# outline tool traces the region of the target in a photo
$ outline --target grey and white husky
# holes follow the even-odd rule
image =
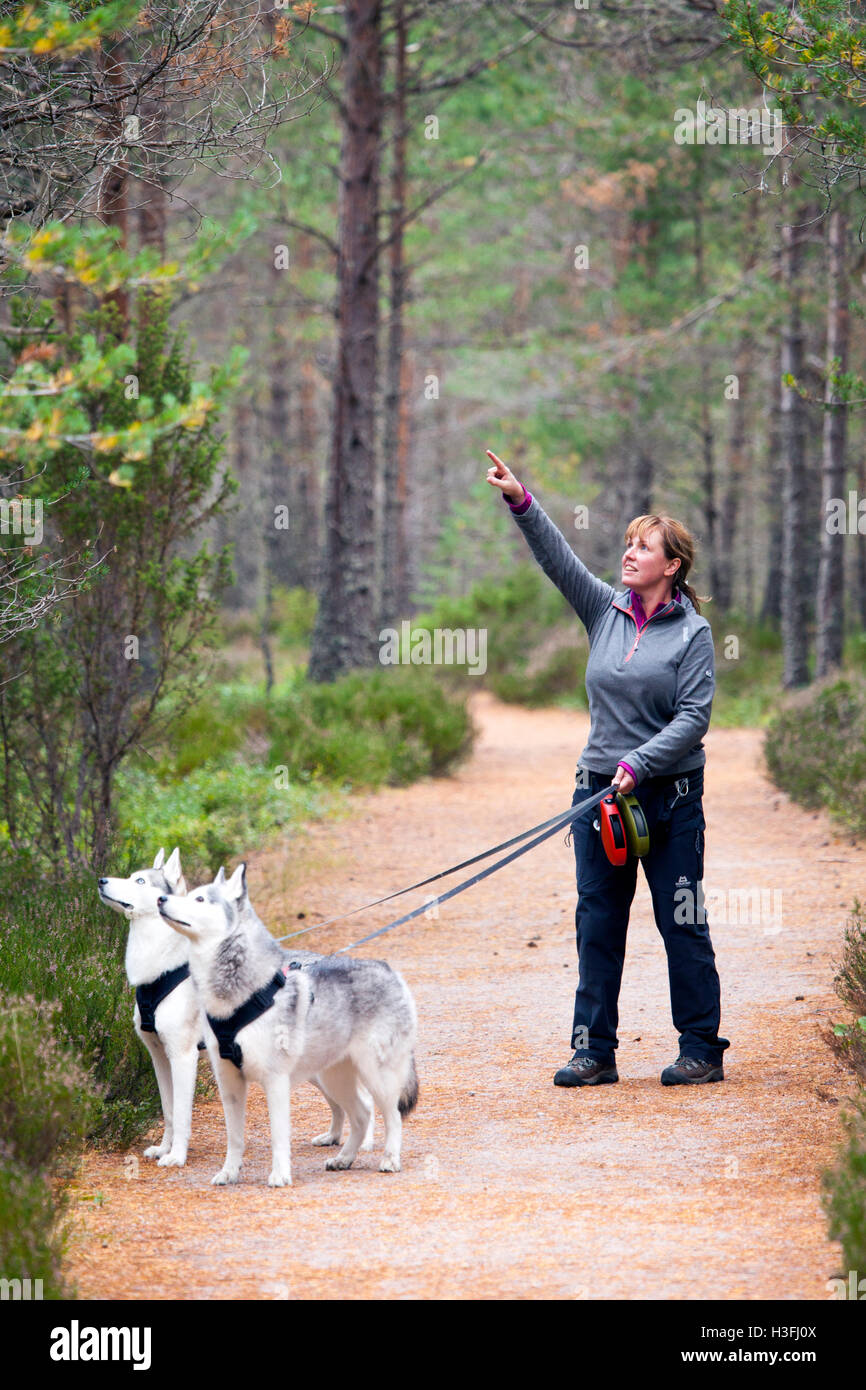
[[[290,1087],[313,1078],[349,1117],[350,1132],[339,1153],[325,1161],[327,1170],[350,1168],[364,1138],[371,1112],[371,1096],[385,1120],[385,1140],[380,1172],[399,1172],[403,1116],[415,1108],[418,1092],[414,1058],[417,1023],[414,1000],[402,977],[383,961],[328,957],[304,963],[258,931],[239,907],[245,896],[245,864],[241,864],[230,879],[199,887],[184,895],[170,892],[158,898],[159,912],[189,945],[189,964],[208,1022],[208,1045],[218,1078],[226,1121],[227,1151],[224,1165],[212,1181],[219,1185],[238,1181],[244,1148],[247,1083],[257,1081],[265,1089],[271,1125],[272,1161],[269,1186],[291,1184],[290,1131]]]
[[[134,1029],[150,1053],[157,1078],[165,1130],[161,1142],[144,1150],[145,1157],[157,1159],[159,1166],[184,1166],[187,1157],[197,1070],[198,1044],[204,1035],[205,1021],[188,967],[189,945],[169,927],[158,911],[157,900],[169,893],[183,894],[188,890],[181,870],[179,852],[176,847],[166,862],[163,848],[157,854],[152,868],[140,869],[125,879],[104,877],[97,880],[100,900],[127,917],[130,922],[125,961],[128,981],[136,990]]]
[[[266,941],[273,939],[266,925],[257,914],[250,900],[245,872],[241,874],[237,873],[233,880],[233,892],[237,892],[237,911],[249,930],[255,935]],[[333,1096],[329,1095],[319,1078],[311,1077],[311,1082],[321,1093],[331,1109],[331,1123],[328,1130],[314,1137],[310,1142],[315,1146],[334,1146],[340,1143],[345,1113]],[[296,948],[288,951],[289,963],[305,966],[325,958],[320,954]],[[361,1147],[366,1151],[372,1150],[374,1142],[374,1111],[371,1103],[369,1109],[370,1116],[367,1131]],[[214,880],[215,886],[222,887],[226,882],[224,867],[221,866]],[[368,1093],[364,1092],[365,1099],[369,1101]]]

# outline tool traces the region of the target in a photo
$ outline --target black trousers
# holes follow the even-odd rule
[[[702,897],[705,822],[702,808],[703,767],[674,778],[667,776],[647,779],[634,790],[648,821],[650,850],[641,861],[652,897],[656,924],[664,942],[667,956],[672,1018],[679,1035],[680,1053],[719,1064],[730,1040],[720,1037],[720,985]],[[630,855],[624,866],[614,867],[606,857],[598,828],[598,813],[590,811],[573,824],[572,835],[576,859],[578,898],[575,918],[579,973],[573,1018],[572,1049],[606,1062],[613,1061],[617,1045],[618,1005],[630,908],[636,888],[638,860]],[[572,805],[609,785],[613,776],[579,768]]]

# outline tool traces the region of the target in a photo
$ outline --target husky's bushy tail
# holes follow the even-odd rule
[[[407,1116],[417,1105],[419,1093],[419,1086],[414,1056],[414,1052],[410,1057],[409,1072],[406,1083],[398,1101],[398,1110],[402,1117]]]

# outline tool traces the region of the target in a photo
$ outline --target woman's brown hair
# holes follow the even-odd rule
[[[700,603],[711,601],[711,596],[698,596],[692,587],[685,581],[694,561],[696,548],[694,539],[681,523],[667,515],[647,514],[633,519],[628,525],[625,535],[626,544],[636,535],[645,540],[648,532],[657,529],[661,532],[663,550],[668,561],[679,559],[680,565],[675,575],[671,576],[673,588],[679,588],[690,600],[696,612],[700,614]]]

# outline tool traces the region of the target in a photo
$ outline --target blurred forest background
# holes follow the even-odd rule
[[[748,4],[685,0],[662,6],[363,3],[328,7],[196,0],[178,4],[0,6],[6,92],[2,121],[3,540],[2,832],[11,848],[71,866],[99,866],[140,839],[183,838],[202,865],[311,810],[316,787],[396,780],[449,766],[471,743],[464,693],[485,683],[506,699],[583,701],[584,634],[533,566],[485,476],[489,445],[527,482],[596,574],[615,576],[626,522],[651,509],[681,517],[700,541],[696,576],[719,647],[718,719],[764,719],[779,695],[864,663],[866,495],[856,365],[862,354],[862,25],[844,3],[758,13]],[[473,680],[457,667],[382,666],[382,632],[409,619],[418,626],[487,632],[487,671]],[[26,517],[42,506],[37,543]]]
[[[58,1134],[126,1141],[154,1116],[154,1082],[129,1031],[121,929],[97,917],[93,872],[122,873],[179,843],[190,880],[342,805],[350,789],[448,771],[472,746],[468,693],[484,686],[507,701],[584,703],[585,633],[531,560],[507,510],[485,480],[489,446],[524,480],[596,575],[615,579],[627,521],[650,510],[680,517],[700,542],[693,578],[717,643],[715,723],[767,725],[767,767],[785,791],[866,831],[866,473],[862,417],[866,24],[859,4],[821,0],[763,10],[743,0],[515,0],[350,0],[334,5],[215,0],[0,3],[0,825],[4,992],[41,1002],[4,1011],[19,1032],[0,1031],[0,1069],[55,1027],[55,1057],[19,1113],[48,1114],[45,1086],[56,1086]],[[23,1145],[0,1181],[2,1264],[59,1280],[53,1173]],[[486,632],[486,669],[414,663],[406,637],[399,666],[381,662],[383,631]],[[849,972],[851,1008],[866,1011],[862,925]],[[863,1069],[860,1035],[841,1033],[838,1046]],[[66,1046],[84,1066],[70,1093]]]

